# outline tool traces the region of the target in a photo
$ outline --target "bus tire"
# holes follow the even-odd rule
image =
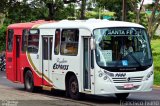
[[[31,92],[35,91],[34,90],[34,84],[32,72],[29,70],[25,73],[25,79],[24,84],[26,91]]]
[[[129,95],[129,93],[118,93],[116,94],[115,94],[118,99],[121,100],[125,100]]]
[[[72,75],[69,80],[69,84],[68,89],[69,95],[72,99],[76,99],[76,100],[80,99],[80,95],[79,90],[78,81],[75,75]]]

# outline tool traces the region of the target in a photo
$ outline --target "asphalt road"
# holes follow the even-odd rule
[[[65,92],[63,91],[54,91],[50,92],[48,91],[44,91],[33,93],[25,92],[23,84],[16,84],[11,82],[7,80],[5,76],[5,72],[1,72],[0,70],[0,106],[2,105],[3,106],[123,106],[121,105],[125,106],[129,105],[130,106],[160,106],[160,88],[154,88],[153,91],[145,93],[131,93],[129,97],[128,97],[126,101],[120,101],[113,95],[107,95],[103,97],[99,96],[87,95],[81,100],[79,101],[73,100],[69,98],[65,97]]]

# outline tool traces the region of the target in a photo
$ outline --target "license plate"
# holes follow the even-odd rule
[[[124,88],[133,88],[135,86],[132,84],[126,84],[125,83]]]

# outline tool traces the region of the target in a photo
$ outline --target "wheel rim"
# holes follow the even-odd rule
[[[29,75],[27,76],[26,85],[27,89],[31,89],[32,85],[32,79]]]
[[[77,80],[73,80],[71,83],[71,92],[74,94],[78,93],[77,92],[78,85],[76,81]]]

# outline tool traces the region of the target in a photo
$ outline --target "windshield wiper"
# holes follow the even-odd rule
[[[127,50],[126,50],[128,54],[129,55],[137,62],[135,63],[139,63],[137,64],[142,67],[142,65],[137,59],[133,54],[132,56],[132,52],[130,52]]]

